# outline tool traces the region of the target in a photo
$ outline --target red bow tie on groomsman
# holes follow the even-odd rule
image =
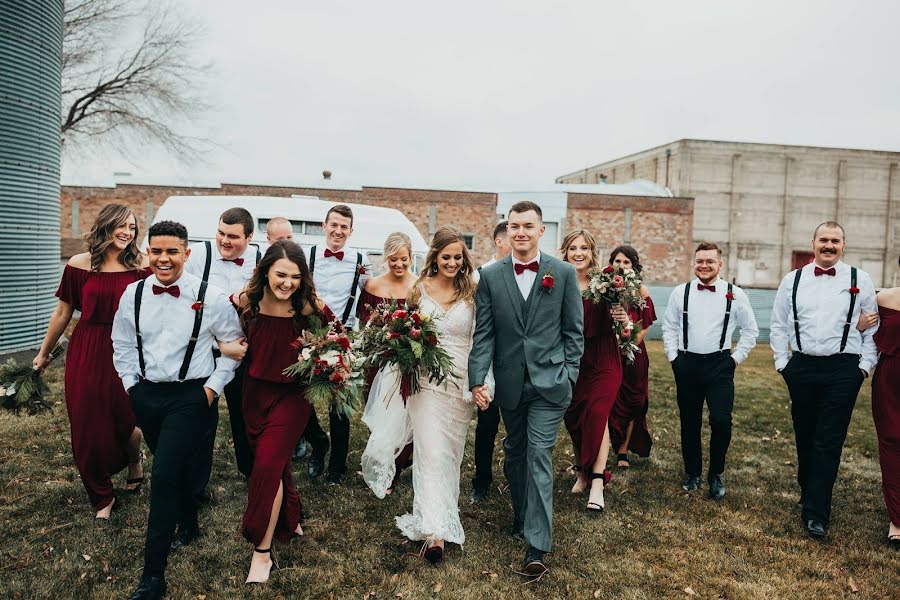
[[[707,290],[711,292],[715,292],[716,290],[716,286],[714,285],[703,285],[705,284],[698,283],[696,288],[700,291]]]
[[[324,257],[326,258],[333,257],[340,261],[342,261],[344,257],[344,251],[337,251],[333,252],[329,249],[326,248],[324,251]]]
[[[155,285],[152,286],[152,290],[155,295],[159,295],[165,293],[167,293],[176,298],[180,297],[180,288],[176,285],[166,287]]]
[[[522,274],[526,270],[530,270],[537,273],[539,268],[537,260],[527,264],[515,263],[514,265],[515,273],[518,275]]]
[[[836,268],[832,267],[828,269],[823,269],[817,266],[814,270],[815,276],[827,275],[832,276],[836,276]]]
[[[225,262],[232,262],[238,266],[242,266],[244,262],[244,258],[233,258],[235,259],[222,258],[221,260]]]

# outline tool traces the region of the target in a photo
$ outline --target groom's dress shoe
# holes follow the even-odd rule
[[[173,551],[178,550],[189,545],[200,537],[200,532],[199,527],[195,525],[191,526],[182,526],[180,524],[178,530],[169,548]]]
[[[709,478],[709,488],[708,497],[714,500],[720,500],[724,498],[726,493],[725,487],[719,475],[714,475]]]
[[[821,540],[825,538],[826,534],[825,526],[821,522],[814,519],[810,519],[805,522],[805,526],[808,534],[812,538]]]
[[[518,520],[514,520],[511,531],[511,536],[519,541],[525,542],[524,531],[524,522]]]
[[[142,577],[136,589],[128,598],[128,600],[159,600],[164,597],[167,587],[165,577]]]
[[[489,488],[487,487],[474,487],[471,494],[470,498],[472,503],[479,503],[483,501],[487,496]]]
[[[522,572],[531,577],[538,577],[549,571],[543,560],[545,553],[539,549],[529,546],[526,552],[522,567]]]
[[[700,476],[687,476],[682,485],[682,489],[689,492],[695,491],[699,488],[700,484]]]

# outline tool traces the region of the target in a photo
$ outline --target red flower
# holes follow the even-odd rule
[[[397,319],[405,319],[408,315],[407,311],[406,311],[402,309],[398,309],[392,314],[392,318]]]
[[[331,374],[330,380],[335,383],[340,383],[343,381],[343,377],[340,371],[335,371]]]
[[[197,301],[192,304],[191,308],[196,311],[198,311],[202,309],[204,305],[202,302]]]
[[[416,325],[420,325],[422,321],[420,316],[419,316],[418,312],[412,312],[410,316],[413,321]]]
[[[429,345],[433,346],[437,346],[438,341],[437,337],[433,334],[429,334],[426,339],[426,341]]]
[[[735,296],[734,296],[733,292],[727,292],[726,295],[726,299],[729,300],[734,300]]]
[[[292,341],[290,345],[292,349],[297,350],[301,347],[301,342],[300,338],[297,338]]]
[[[858,294],[860,293],[860,289],[856,287],[850,287],[849,290],[850,294]]]
[[[421,329],[420,329],[416,327],[412,327],[410,331],[410,336],[415,340],[416,340],[420,339],[421,335]]]
[[[358,271],[360,275],[364,275],[367,273],[365,265],[360,265],[358,269]]]
[[[548,274],[543,276],[542,281],[542,286],[545,290],[549,290],[553,288],[555,284],[554,277]]]
[[[613,279],[613,284],[616,288],[620,288],[624,287],[624,279],[621,275],[616,275]]]
[[[612,266],[608,266],[604,268],[602,272],[607,274],[612,273],[614,272],[614,268]]]
[[[351,347],[351,343],[349,339],[345,336],[341,336],[338,340],[338,344],[340,345],[342,349],[347,350]]]
[[[402,337],[400,333],[392,331],[388,333],[388,339],[396,339]]]

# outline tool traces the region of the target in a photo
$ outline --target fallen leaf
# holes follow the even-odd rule
[[[85,561],[89,561],[91,560],[91,556],[87,554],[82,554],[82,556]]]
[[[441,583],[437,583],[434,587],[433,589],[433,593],[437,594],[438,593],[442,590],[442,585]]]
[[[197,596],[197,600],[206,600],[206,595],[204,594],[200,594]]]
[[[110,568],[109,565],[109,561],[105,558],[101,556],[97,558],[99,559],[98,560],[101,564],[105,573],[109,573]]]
[[[849,587],[852,593],[854,593],[854,594],[859,592],[859,588],[856,583],[854,577],[850,576],[847,581]]]
[[[695,595],[695,594],[694,590],[690,587],[686,587],[683,591],[688,595],[691,596]]]
[[[596,599],[602,598],[602,591],[601,589],[597,589],[593,594],[593,597]]]

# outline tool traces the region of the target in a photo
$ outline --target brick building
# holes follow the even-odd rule
[[[64,258],[83,249],[79,237],[88,232],[101,207],[114,201],[132,207],[142,230],[151,222],[157,209],[170,196],[244,195],[249,196],[315,196],[324,200],[389,207],[401,210],[418,228],[427,241],[439,226],[454,225],[467,234],[475,263],[480,264],[488,260],[493,252],[492,230],[513,200],[526,198],[554,208],[544,210],[549,232],[542,241],[544,250],[555,249],[565,232],[574,228],[585,228],[595,233],[604,252],[626,240],[638,249],[647,268],[648,279],[658,283],[671,283],[684,279],[690,272],[693,208],[692,199],[645,195],[621,195],[621,186],[553,186],[552,190],[526,191],[522,192],[445,190],[362,186],[336,186],[335,182],[324,180],[316,186],[289,187],[239,184],[223,184],[217,187],[186,187],[128,184],[118,184],[112,187],[63,186],[61,192],[61,233]]]

